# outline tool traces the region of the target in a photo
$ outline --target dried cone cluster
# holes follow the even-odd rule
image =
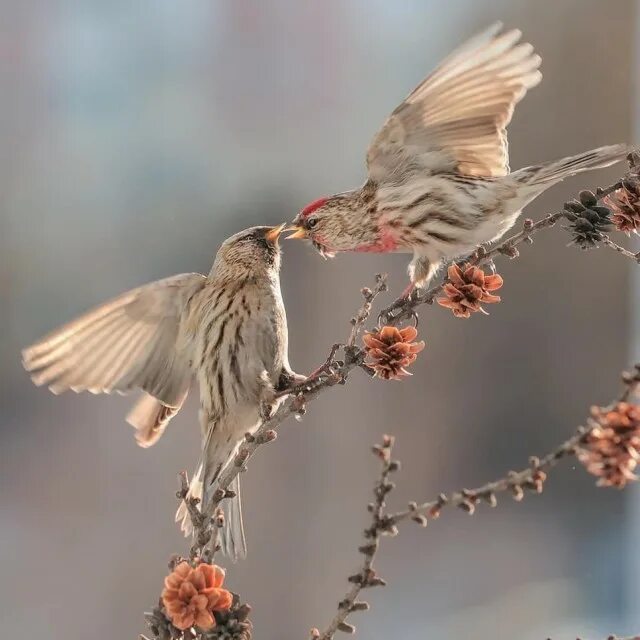
[[[595,407],[591,410],[593,417],[597,424],[584,438],[577,451],[577,455],[588,471],[599,478],[598,485],[624,488],[628,482],[637,480],[638,476],[634,472],[640,458],[640,406],[621,401],[611,411]]]
[[[216,611],[215,615],[216,621],[216,625],[214,629],[208,632],[206,636],[207,640],[251,640],[252,634],[252,624],[248,619],[251,609],[248,604],[234,606],[229,611]]]
[[[501,298],[491,293],[501,288],[503,284],[503,279],[499,274],[488,275],[481,268],[466,264],[461,265],[453,264],[448,268],[448,280],[443,287],[444,296],[436,300],[441,306],[451,309],[455,317],[469,318],[472,312],[479,312],[486,313],[480,304],[484,303],[499,303]]]
[[[221,588],[224,580],[224,570],[215,565],[201,563],[193,568],[188,562],[184,561],[177,565],[172,573],[165,578],[165,588],[162,593],[162,599],[167,615],[174,626],[181,630],[185,630],[195,626],[202,630],[209,630],[217,624],[213,612],[229,610],[233,600],[231,592]]]
[[[413,327],[408,327],[401,329],[391,326],[386,326],[378,331],[368,332],[363,335],[363,340],[367,357],[366,364],[374,370],[376,376],[386,380],[399,379],[412,374],[405,369],[416,360],[418,353],[424,349],[425,345],[424,341],[414,342],[418,331]]]
[[[615,225],[616,229],[629,235],[632,233],[640,234],[640,179],[637,175],[631,174],[623,180],[622,187],[606,198],[604,203],[612,210],[611,221]]]
[[[605,206],[598,205],[598,197],[590,191],[582,191],[579,195],[579,200],[575,200],[565,203],[564,216],[570,223],[568,228],[572,235],[572,243],[583,249],[595,248],[603,238],[603,234],[611,229],[611,210]]]

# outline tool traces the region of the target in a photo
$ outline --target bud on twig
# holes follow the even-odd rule
[[[277,433],[274,429],[269,429],[258,437],[257,441],[260,445],[269,443],[274,441],[277,437]]]
[[[426,527],[428,524],[428,520],[425,515],[420,514],[418,514],[414,516],[413,515],[412,520],[418,524],[423,527]]]

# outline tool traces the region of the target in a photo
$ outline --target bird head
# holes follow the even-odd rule
[[[333,232],[335,208],[331,202],[331,198],[324,197],[316,200],[304,207],[286,230],[294,232],[286,238],[290,239],[308,239],[324,258],[334,257],[335,253],[327,242],[336,234]]]
[[[281,249],[279,243],[279,236],[286,227],[286,223],[274,227],[258,226],[250,228],[235,234],[224,241],[217,253],[212,272],[219,276],[228,276],[234,278],[240,278],[248,275],[253,276],[267,275],[279,272],[281,261]]]
[[[352,251],[366,239],[362,236],[369,231],[370,227],[363,218],[362,204],[359,197],[360,190],[355,190],[317,199],[306,206],[301,210],[287,230],[293,232],[287,239],[308,239],[322,256],[326,258],[334,257],[335,253],[339,251]]]

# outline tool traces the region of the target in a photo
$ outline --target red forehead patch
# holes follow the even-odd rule
[[[306,217],[316,210],[322,206],[327,202],[328,198],[322,197],[310,203],[303,208],[300,213],[301,217]]]

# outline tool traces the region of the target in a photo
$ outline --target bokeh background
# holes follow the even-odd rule
[[[308,200],[357,185],[364,178],[363,151],[388,112],[455,45],[496,19],[521,28],[543,57],[544,80],[518,108],[509,132],[513,168],[637,136],[638,12],[633,0],[475,0],[264,2],[73,0],[3,0],[0,33],[0,488],[0,616],[4,638],[133,638],[144,629],[142,612],[155,603],[170,554],[187,548],[173,523],[177,471],[194,466],[199,447],[195,396],[154,449],[137,449],[124,418],[132,399],[67,395],[56,397],[32,386],[19,365],[19,348],[107,297],[147,281],[186,271],[207,271],[221,240],[246,226],[289,220]],[[568,437],[592,404],[606,402],[617,390],[618,372],[640,351],[632,266],[608,252],[566,249],[567,234],[545,233],[514,262],[501,262],[504,301],[487,316],[460,322],[438,307],[422,312],[421,331],[429,346],[403,384],[384,384],[355,373],[348,386],[319,397],[303,422],[284,425],[278,443],[259,452],[243,480],[250,557],[228,570],[228,585],[253,606],[256,638],[304,637],[310,627],[328,623],[354,567],[376,467],[368,448],[384,432],[394,433],[403,467],[393,505],[483,483]],[[566,466],[553,475],[543,496],[480,511],[473,519],[453,512],[426,530],[406,526],[397,540],[385,541],[378,567],[391,586],[367,595],[374,610],[355,619],[361,638],[594,638],[640,631],[640,493],[599,490],[580,468]],[[349,318],[375,271],[387,270],[394,290],[404,287],[406,257],[346,256],[324,263],[307,245],[287,243],[282,280],[290,322],[291,361],[299,372],[309,371],[324,359],[329,345],[347,334]],[[584,187],[607,183],[618,175],[614,169],[567,181],[530,206],[528,216],[538,217]]]

